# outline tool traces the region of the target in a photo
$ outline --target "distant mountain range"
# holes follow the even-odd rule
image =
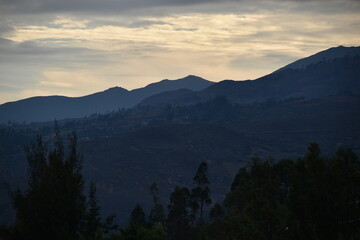
[[[176,80],[165,80],[151,84],[145,87],[129,91],[120,87],[116,87],[86,96],[73,98],[61,96],[35,97],[0,105],[0,123],[5,123],[9,121],[24,122],[34,122],[51,121],[55,119],[78,118],[97,113],[105,113],[124,108],[138,106],[189,105],[209,100],[220,95],[226,96],[231,102],[242,104],[249,104],[271,100],[282,100],[292,98],[303,98],[308,99],[325,97],[345,92],[356,94],[360,94],[360,47],[347,47],[339,46],[318,53],[290,64],[270,74],[255,80],[239,81],[226,80],[215,84],[202,78],[192,75]]]
[[[184,105],[189,105],[208,100],[220,95],[225,96],[232,102],[240,104],[248,104],[259,103],[270,100],[281,100],[299,98],[310,99],[330,96],[345,92],[355,94],[360,94],[360,47],[351,47],[347,48],[341,46],[336,48],[332,48],[309,57],[299,60],[280,69],[270,74],[255,80],[239,81],[226,80],[212,85],[201,91],[176,90],[169,92],[165,92],[154,95],[142,101],[138,106]]]
[[[146,87],[137,89],[130,91],[120,87],[115,87],[104,91],[81,97],[50,96],[42,97],[34,97],[13,102],[10,102],[0,105],[0,123],[5,123],[9,121],[24,122],[32,122],[53,121],[54,119],[77,118],[87,116],[96,113],[105,113],[119,110],[117,109],[133,107],[142,100],[152,95],[166,91],[181,89],[188,89],[194,91],[199,91],[213,84],[213,82],[191,75],[190,75],[184,78],[176,80],[165,80],[147,85]]]

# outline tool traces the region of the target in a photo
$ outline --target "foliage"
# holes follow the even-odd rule
[[[163,226],[165,223],[165,215],[163,207],[160,200],[159,193],[159,188],[157,184],[155,183],[153,183],[150,187],[153,203],[153,207],[151,210],[149,218],[151,224],[161,223]]]
[[[199,166],[195,175],[193,179],[193,183],[195,184],[195,188],[192,189],[191,194],[191,205],[194,217],[196,219],[197,211],[200,210],[199,217],[199,221],[200,225],[204,223],[204,208],[209,205],[211,204],[210,191],[210,190],[209,186],[210,182],[207,176],[207,164],[206,162],[202,162]]]
[[[101,210],[96,195],[96,186],[91,182],[88,201],[83,193],[84,187],[84,181],[81,173],[82,163],[82,155],[77,152],[77,137],[75,133],[70,134],[68,138],[68,150],[65,149],[57,122],[55,120],[53,150],[48,151],[42,137],[38,136],[35,143],[30,146],[26,146],[25,150],[29,167],[28,170],[28,187],[24,192],[19,189],[12,192],[13,205],[16,212],[15,221],[12,226],[0,226],[0,239],[7,239],[35,240],[49,239],[70,240],[85,239],[89,240],[102,239],[102,236],[117,227],[113,223],[113,217],[108,217],[105,223],[101,223]]]
[[[101,214],[101,209],[99,205],[98,206],[98,201],[96,197],[96,184],[93,182],[91,182],[90,187],[87,205],[88,211],[87,211],[85,227],[85,234],[87,238],[87,239],[91,240],[95,239],[96,235],[101,231],[102,226],[100,214]]]
[[[29,165],[29,172],[28,189],[24,192],[17,189],[13,194],[13,202],[16,213],[16,217],[14,225],[9,229],[10,235],[9,239],[77,239],[83,230],[86,207],[83,191],[84,185],[83,178],[80,172],[81,168],[81,156],[77,151],[77,139],[74,133],[69,136],[69,153],[65,157],[65,150],[57,123],[55,121],[55,135],[54,150],[48,152],[41,136],[38,136],[37,142],[30,147],[26,147],[27,158]]]
[[[170,240],[171,239],[181,240],[189,239],[190,229],[190,218],[189,214],[190,208],[190,191],[185,187],[176,187],[171,194],[170,199],[170,203],[168,207],[168,215],[166,220],[166,224]]]
[[[145,226],[146,224],[145,218],[145,214],[142,208],[138,203],[134,208],[132,212],[131,211],[130,221],[130,225],[133,226]]]
[[[155,182],[150,187],[153,204],[147,223],[145,212],[138,203],[131,213],[128,226],[120,228],[113,224],[114,216],[107,217],[104,224],[101,220],[101,211],[96,195],[96,185],[91,183],[87,202],[83,192],[84,185],[81,173],[82,156],[77,152],[77,141],[75,133],[69,136],[69,149],[66,153],[58,128],[55,126],[55,135],[54,150],[48,151],[40,135],[36,143],[26,149],[29,166],[28,188],[25,192],[18,190],[13,193],[14,206],[16,210],[16,221],[12,227],[0,226],[0,236],[4,239],[54,239],[119,240],[183,240],[192,239],[209,240],[218,239],[231,240],[235,239],[274,240],[292,239],[341,240],[345,239],[354,240],[360,238],[360,163],[355,153],[348,149],[339,148],[333,157],[323,157],[317,143],[311,143],[306,154],[295,161],[286,159],[276,162],[271,159],[262,160],[255,155],[247,166],[241,167],[235,177],[230,189],[223,202],[217,203],[211,208],[208,223],[203,215],[205,207],[209,206],[211,202],[206,161],[200,164],[193,179],[195,187],[191,191],[187,188],[177,186],[170,196],[166,220],[159,194],[159,188]]]
[[[271,160],[262,161],[255,156],[248,167],[241,168],[235,178],[230,191],[224,201],[226,215],[216,214],[221,211],[220,205],[215,205],[211,212],[211,221],[198,236],[199,239],[262,239],[266,240],[279,239],[332,239],[336,240],[345,239],[358,239],[360,231],[360,209],[359,205],[360,199],[360,164],[356,156],[351,150],[339,148],[333,158],[325,158],[320,155],[320,147],[315,143],[311,143],[305,156],[296,161],[284,160],[275,163]]]

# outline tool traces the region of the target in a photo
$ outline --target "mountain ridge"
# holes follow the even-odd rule
[[[337,47],[333,47],[326,50],[321,51],[308,57],[303,58],[298,60],[283,67],[275,71],[276,72],[291,68],[292,69],[302,69],[307,67],[308,66],[317,62],[324,61],[329,61],[333,60],[337,58],[342,58],[345,56],[360,56],[360,47],[350,46],[352,47],[345,47],[341,45]]]
[[[103,113],[115,111],[121,108],[128,108],[134,106],[143,99],[154,94],[169,90],[174,90],[183,88],[197,90],[205,88],[214,83],[196,76],[190,75],[186,77],[174,80],[164,80],[150,84],[142,88],[136,89],[130,91],[121,87],[113,87],[103,91],[79,97],[70,97],[57,95],[49,96],[37,96],[6,103],[0,105],[0,123],[4,123],[10,121],[25,122],[38,121],[51,121],[55,119],[59,119],[83,117],[96,113]]]
[[[183,102],[184,95],[179,96],[177,100],[175,96],[180,93],[172,91],[173,95],[170,93],[161,93],[164,98],[162,102],[159,94],[150,97],[139,103],[139,106],[150,106],[196,104],[202,101],[208,101],[220,95],[226,96],[231,102],[245,105],[264,102],[271,99],[276,100],[283,100],[289,98],[305,98],[309,99],[329,96],[338,94],[344,92],[355,94],[360,94],[360,70],[358,67],[360,64],[360,47],[344,48],[346,47],[338,47],[329,49],[309,57],[304,60],[312,63],[303,68],[292,68],[290,64],[279,70],[254,80],[237,81],[231,80],[226,80],[216,83],[201,91],[197,92],[187,93],[187,96],[196,100],[192,102]],[[325,55],[337,56],[327,61],[320,60],[317,62],[312,59],[313,56],[317,59]],[[299,60],[293,63],[301,62],[303,60]],[[340,53],[336,53],[339,49]]]
[[[0,105],[0,123],[11,121],[23,122],[40,121],[50,121],[55,119],[78,118],[98,113],[102,114],[124,108],[129,108],[137,106],[186,105],[193,104],[211,99],[219,95],[224,95],[232,102],[242,104],[250,104],[267,101],[268,99],[305,98],[321,97],[336,94],[340,92],[352,92],[358,95],[360,86],[358,81],[360,74],[357,66],[360,64],[360,47],[346,47],[340,46],[325,50],[287,65],[269,74],[254,80],[237,81],[231,80],[225,80],[218,83],[214,83],[200,77],[192,75],[176,80],[165,79],[131,91],[120,87],[113,87],[106,90],[81,97],[52,96],[44,97],[34,97]],[[38,105],[30,105],[34,100]],[[189,89],[185,91],[180,89]]]

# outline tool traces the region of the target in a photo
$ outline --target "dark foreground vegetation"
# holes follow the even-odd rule
[[[139,204],[134,207],[127,226],[121,227],[114,224],[115,215],[103,219],[96,195],[96,183],[90,183],[88,194],[84,193],[85,185],[81,171],[82,158],[77,149],[77,139],[75,134],[71,134],[67,142],[69,146],[66,150],[57,126],[55,128],[55,139],[52,150],[48,151],[40,135],[36,143],[25,149],[29,166],[28,177],[28,186],[25,191],[17,190],[12,192],[13,205],[16,211],[15,221],[12,225],[0,227],[0,239],[31,239],[78,240],[82,239],[145,240],[180,240],[197,239],[204,240],[221,239],[225,240],[240,239],[253,240],[298,239],[322,239],[327,240],[360,239],[360,162],[351,150],[339,148],[333,157],[328,158],[321,156],[319,146],[315,143],[310,143],[307,154],[296,160],[262,160],[255,156],[247,166],[240,168],[230,188],[223,201],[212,205],[210,185],[207,175],[207,162],[201,162],[193,178],[193,189],[177,186],[170,195],[169,204],[165,207],[161,201],[157,184],[153,183],[150,187],[153,203],[152,209],[147,215]]]

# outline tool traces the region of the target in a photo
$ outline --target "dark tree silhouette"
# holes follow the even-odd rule
[[[64,147],[57,123],[55,121],[55,137],[54,150],[48,153],[40,135],[37,138],[37,142],[30,147],[26,147],[27,158],[29,165],[29,174],[28,189],[24,192],[18,190],[13,193],[13,201],[16,212],[16,217],[14,225],[11,231],[12,239],[77,239],[83,228],[83,223],[86,208],[85,197],[83,194],[83,178],[80,172],[81,166],[81,157],[77,152],[77,140],[75,134],[69,135],[69,154],[66,158],[64,152]]]
[[[138,203],[134,208],[131,213],[130,220],[130,225],[133,226],[144,226],[146,225],[145,214],[142,208]]]
[[[204,223],[203,215],[204,209],[207,206],[211,204],[210,191],[209,187],[210,181],[208,180],[207,173],[207,164],[206,162],[202,162],[199,166],[195,175],[193,179],[195,186],[191,193],[193,214],[196,216],[197,209],[198,210],[200,210],[199,217],[200,217],[199,221],[200,225]]]
[[[87,212],[85,226],[85,232],[86,238],[90,240],[94,240],[96,237],[97,233],[99,233],[102,227],[101,219],[100,214],[101,216],[101,208],[98,204],[98,200],[96,196],[96,184],[93,182],[91,182],[89,192],[87,204]]]
[[[164,225],[165,219],[164,210],[160,200],[159,193],[159,188],[157,184],[155,183],[154,183],[150,186],[151,196],[152,194],[153,205],[152,210],[151,208],[149,219],[151,224],[160,223]]]
[[[189,215],[190,199],[190,194],[189,190],[185,187],[181,188],[177,186],[171,194],[170,199],[170,203],[168,207],[168,216],[166,222],[169,238],[173,240],[184,240],[189,239],[190,223]]]
[[[218,203],[216,203],[211,209],[209,216],[210,216],[210,220],[214,222],[218,221],[224,218],[225,216],[225,211],[222,205]]]

